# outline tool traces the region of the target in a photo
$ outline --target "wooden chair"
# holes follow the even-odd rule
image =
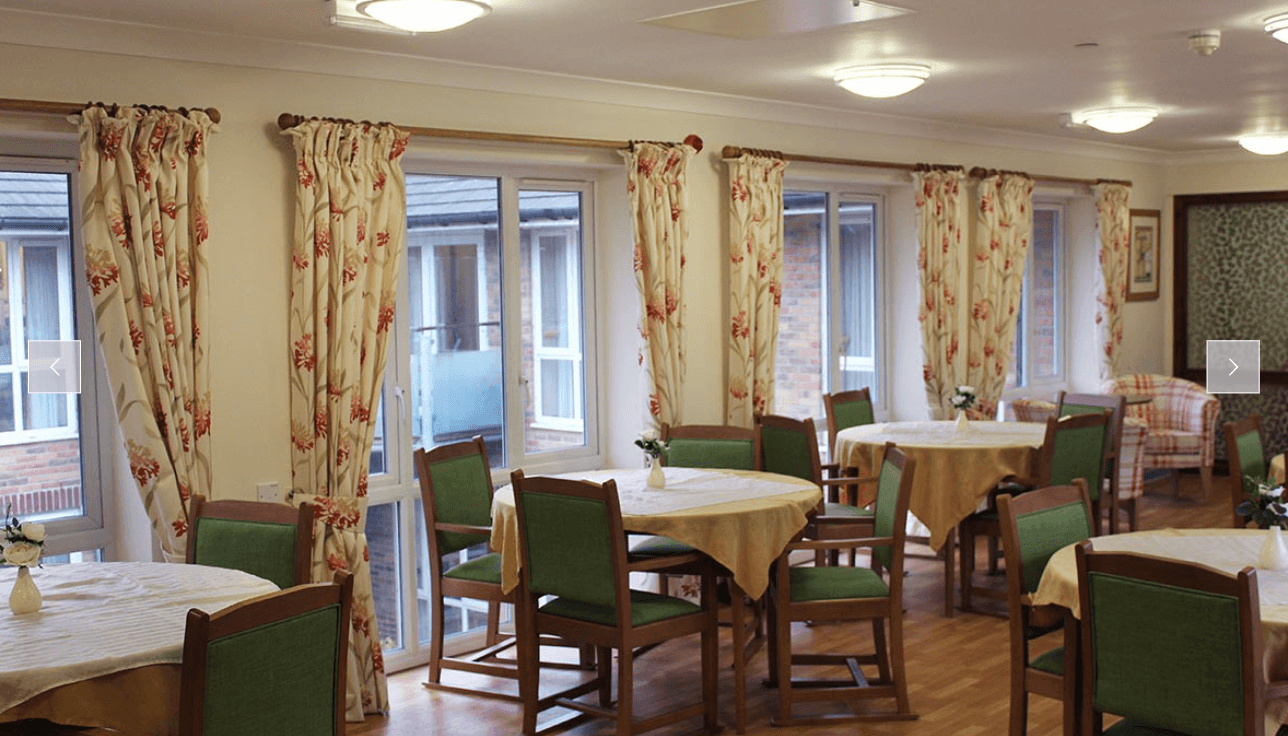
[[[646,559],[629,563],[615,481],[602,484],[549,477],[526,477],[518,469],[512,475],[522,557],[522,586],[518,597],[523,733],[535,735],[537,712],[558,705],[584,714],[615,719],[617,736],[627,736],[700,716],[709,734],[720,730],[717,718],[717,610],[712,572],[703,575],[702,607],[681,599],[629,589],[629,573],[657,570],[660,560]],[[634,717],[634,658],[638,649],[690,634],[701,634],[702,702],[639,721]],[[536,642],[542,633],[593,645],[598,649],[598,677],[571,689],[541,697]],[[612,709],[611,648],[618,650],[617,703]],[[598,705],[575,698],[597,691]],[[538,606],[540,596],[556,596],[551,602]],[[700,556],[693,553],[691,562],[699,562]]]
[[[1100,509],[1107,509],[1109,516],[1109,533],[1114,534],[1119,532],[1119,505],[1122,501],[1121,497],[1119,465],[1122,457],[1122,439],[1127,397],[1120,394],[1080,394],[1068,393],[1062,390],[1056,396],[1056,413],[1058,417],[1092,413],[1101,413],[1107,409],[1111,412],[1105,440],[1105,479],[1108,483],[1102,484],[1102,493],[1096,495],[1102,500],[1096,506]],[[1135,511],[1133,507],[1130,513],[1134,519]],[[1134,508],[1135,498],[1129,500]],[[1107,496],[1104,491],[1107,484]]]
[[[1261,417],[1254,413],[1241,421],[1224,423],[1222,428],[1226,442],[1230,470],[1231,510],[1234,528],[1245,528],[1246,522],[1236,509],[1255,492],[1257,483],[1266,479],[1268,470],[1261,433]]]
[[[1288,696],[1288,681],[1265,682],[1257,572],[1248,566],[1234,576],[1201,565],[1128,553],[1094,552],[1089,541],[1075,547],[1079,584],[1083,688],[1081,705],[1084,734],[1187,736],[1215,736],[1229,734],[1264,736],[1265,700]],[[1104,730],[1103,713],[1117,714],[1125,719]]]
[[[875,422],[875,416],[869,388],[829,393],[823,396],[828,435],[829,458],[835,452],[837,435],[841,430],[856,426],[871,424]],[[835,468],[839,473],[838,460],[832,456],[832,462],[823,469]]]
[[[353,581],[349,572],[339,571],[333,583],[302,585],[249,600],[212,614],[195,609],[188,612],[182,662],[178,733],[182,736],[220,736],[224,734],[278,733],[296,736],[342,736],[345,732],[346,677]]]
[[[904,668],[902,596],[905,528],[915,462],[888,444],[881,464],[875,508],[873,536],[859,538],[803,540],[801,536],[787,546],[775,565],[770,584],[770,686],[778,687],[780,707],[775,726],[829,724],[839,721],[910,720],[917,718],[910,706]],[[793,653],[791,630],[795,621],[866,621],[873,623],[874,652],[861,654],[819,653]],[[872,567],[791,567],[789,553],[798,550],[831,550],[858,546],[872,548]],[[894,698],[897,710],[890,713],[854,713],[838,716],[798,717],[794,712],[796,703],[830,701],[865,701],[876,698]],[[819,680],[792,680],[792,666],[846,666],[851,678]],[[878,675],[871,679],[861,671],[861,665],[876,666]],[[885,580],[881,575],[882,568],[889,573]],[[888,643],[885,625],[889,621]]]
[[[1081,414],[1049,419],[1035,477],[1011,477],[994,490],[994,496],[1005,493],[1015,496],[1038,487],[1072,485],[1076,478],[1087,483],[1091,502],[1094,536],[1100,533],[1100,508],[1096,503],[1103,485],[1092,482],[1103,477],[1104,436],[1108,429],[1109,412]],[[1000,540],[1000,527],[995,501],[991,510],[970,514],[959,526],[961,543],[960,562],[962,610],[973,611],[973,596],[1005,600],[1005,592],[994,589],[974,586],[976,537],[986,536],[990,542],[989,557],[990,572],[995,572],[998,555],[993,551]]]
[[[314,507],[306,502],[296,507],[284,504],[229,500],[208,502],[200,493],[190,497],[188,514],[190,522],[185,561],[189,564],[199,564],[240,570],[266,579],[284,588],[309,583],[311,575]]]
[[[1027,733],[1028,693],[1062,700],[1064,708],[1064,736],[1074,736],[1078,706],[1074,654],[1077,650],[1077,621],[1063,608],[1056,606],[1033,607],[1029,602],[1052,554],[1063,547],[1090,538],[1092,524],[1088,491],[1080,479],[1072,485],[1039,489],[1014,497],[1006,494],[997,498],[1003,550],[1005,554],[1010,637],[1010,736],[1022,736]],[[1031,641],[1062,628],[1064,632],[1064,644],[1031,659],[1029,646]]]

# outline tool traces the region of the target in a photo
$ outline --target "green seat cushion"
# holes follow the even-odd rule
[[[197,520],[194,563],[243,571],[271,581],[282,589],[295,586],[295,556],[297,537],[296,525],[207,517],[202,517]]]
[[[1105,730],[1103,736],[1197,736],[1167,729],[1148,726],[1128,720],[1121,720]]]
[[[653,557],[658,556],[665,556],[690,553],[695,551],[694,547],[664,536],[650,536],[631,548],[630,552],[637,555]]]
[[[1064,647],[1058,647],[1034,658],[1029,664],[1031,668],[1057,675],[1063,675],[1064,671]]]
[[[501,584],[501,556],[496,553],[490,553],[481,557],[464,562],[443,573],[443,577],[488,583]]]
[[[870,518],[874,517],[874,509],[857,507],[845,504],[829,502],[824,502],[824,515],[829,516],[849,517],[862,518]]]
[[[802,567],[790,569],[790,578],[791,600],[801,602],[806,601],[888,597],[890,593],[889,588],[877,573],[867,568],[833,567]]]
[[[703,610],[697,605],[682,599],[636,590],[630,590],[632,626],[640,626],[675,617],[699,612]],[[540,607],[541,612],[614,627],[618,621],[615,607],[582,602],[567,598],[557,598]]]

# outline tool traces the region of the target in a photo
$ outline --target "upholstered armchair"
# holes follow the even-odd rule
[[[1220,404],[1217,398],[1207,393],[1201,385],[1181,378],[1150,374],[1128,374],[1104,382],[1101,392],[1152,396],[1152,402],[1127,406],[1127,417],[1144,421],[1147,431],[1143,461],[1143,469],[1172,469],[1199,467],[1205,499],[1210,497],[1216,433]],[[1173,489],[1177,488],[1177,477],[1173,473]]]

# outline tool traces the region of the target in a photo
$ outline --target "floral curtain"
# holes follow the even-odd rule
[[[1123,339],[1122,306],[1126,302],[1128,260],[1130,256],[1130,184],[1114,182],[1100,182],[1093,187],[1097,213],[1097,228],[1101,247],[1099,259],[1100,265],[1097,281],[1097,306],[1096,321],[1098,342],[1101,347],[1101,380],[1108,380],[1118,375],[1121,349]]]
[[[996,417],[997,403],[1004,389],[1016,331],[1027,254],[1033,226],[1032,205],[1033,180],[1026,175],[1017,173],[972,171],[972,177],[978,177],[976,222],[971,283],[971,312],[968,317],[966,383],[976,388],[976,407],[968,412],[973,418],[992,419]]]
[[[950,416],[951,398],[962,374],[959,370],[960,333],[958,299],[963,232],[967,222],[967,205],[962,186],[965,172],[959,167],[940,167],[920,165],[913,174],[916,190],[915,200],[919,246],[918,255],[918,270],[921,288],[921,300],[918,317],[921,324],[923,343],[923,377],[932,418],[940,419]]]
[[[730,184],[729,250],[731,327],[728,371],[727,424],[751,428],[755,415],[773,412],[774,402],[775,356],[782,289],[781,282],[783,245],[783,179],[786,163],[780,156],[745,151],[739,158],[728,160]]]
[[[687,142],[680,144],[636,142],[624,154],[634,234],[634,271],[641,302],[639,363],[644,370],[648,400],[648,423],[652,426],[681,423],[683,383],[685,368],[683,316],[683,276],[687,235],[687,162],[699,150]]]
[[[96,105],[81,113],[79,130],[82,219],[86,273],[91,288],[98,335],[131,472],[166,560],[181,561],[185,554],[187,525],[186,502],[191,493],[211,494],[211,398],[207,357],[207,262],[204,245],[209,233],[206,139],[216,128],[204,111],[181,112],[129,107],[111,112]]]
[[[406,235],[405,186],[400,160],[409,136],[392,126],[309,120],[283,132],[294,141],[298,185],[294,237],[290,333],[292,364],[290,387],[293,501],[316,504],[312,580],[328,582],[336,570],[348,570],[355,576],[348,664],[347,720],[361,721],[363,714],[388,710],[387,686],[373,599],[366,537],[364,533],[368,471]]]

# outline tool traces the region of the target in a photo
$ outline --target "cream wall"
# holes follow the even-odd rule
[[[708,145],[690,167],[691,213],[686,292],[689,353],[685,421],[722,421],[726,331],[725,176],[718,149],[727,144],[863,159],[956,163],[1064,176],[1134,180],[1133,207],[1163,209],[1163,169],[1143,153],[1088,146],[1094,155],[1071,154],[1068,142],[1019,139],[1051,150],[1022,150],[1003,144],[1010,136],[991,135],[987,145],[955,142],[959,134],[917,138],[852,130],[856,122],[837,112],[834,125],[816,109],[800,113],[811,125],[782,122],[783,110],[766,102],[764,119],[599,102],[292,71],[156,59],[0,44],[0,68],[23,71],[0,80],[0,98],[217,106],[223,115],[219,133],[210,139],[212,209],[210,247],[212,388],[215,398],[214,430],[215,498],[252,498],[256,481],[277,481],[289,488],[287,376],[288,244],[292,227],[293,159],[274,122],[281,112],[393,121],[409,125],[620,139],[677,140],[696,132]],[[537,151],[536,156],[571,157],[605,171],[599,186],[597,298],[605,444],[609,463],[637,464],[632,441],[643,418],[636,361],[631,240],[620,164],[614,154]],[[812,174],[882,184],[889,193],[886,303],[897,315],[888,330],[896,419],[924,414],[916,307],[915,241],[910,185],[874,170],[816,167]],[[1162,371],[1163,301],[1128,304],[1124,369]],[[67,145],[71,128],[56,120],[0,114],[0,131],[42,130],[34,145]],[[1087,342],[1079,339],[1074,386],[1086,387],[1082,373],[1095,370]],[[434,158],[453,148],[449,143],[416,140],[408,157]],[[1080,254],[1094,252],[1086,225]],[[460,159],[478,155],[473,147],[456,147]],[[1082,262],[1072,270],[1083,281],[1091,274]],[[1070,314],[1078,320],[1091,319],[1081,305]],[[711,97],[713,110],[729,108],[719,98]]]

